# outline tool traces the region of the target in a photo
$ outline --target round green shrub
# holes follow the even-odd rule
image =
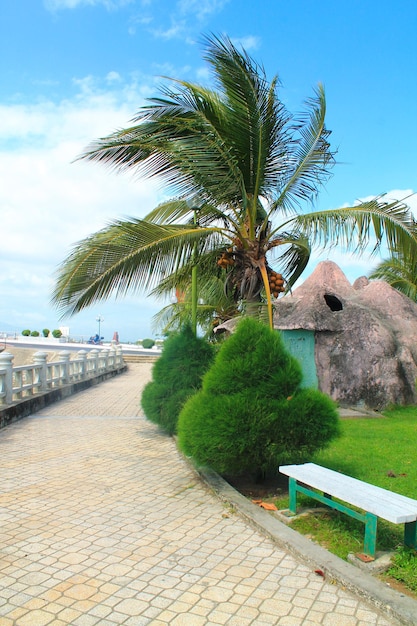
[[[48,329],[43,329],[42,332],[43,335],[46,339],[49,336],[50,332],[50,330]]]
[[[340,424],[334,401],[328,396],[314,389],[302,389],[289,399],[281,417],[280,432],[280,442],[283,448],[289,451],[288,458],[283,457],[281,462],[303,462],[311,458],[314,453],[324,447],[340,433]]]
[[[314,389],[302,390],[300,386],[302,379],[301,367],[285,348],[279,333],[252,318],[245,318],[239,324],[235,333],[223,343],[212,366],[203,378],[202,389],[187,401],[180,414],[178,424],[178,440],[180,448],[199,465],[210,467],[221,474],[236,476],[249,473],[258,479],[272,473],[277,473],[279,464],[308,458],[314,452],[326,446],[339,432],[339,418],[334,403],[325,395]]]
[[[30,336],[35,337],[39,337],[40,334],[39,331],[35,330],[31,332],[30,335]]]
[[[145,349],[150,349],[155,345],[155,341],[153,339],[145,338],[147,339],[143,339],[141,343],[142,343],[142,347]]]
[[[180,332],[171,334],[164,343],[162,354],[153,366],[152,375],[152,381],[145,386],[141,398],[141,404],[147,418],[160,426],[170,434],[175,434],[177,427],[178,415],[186,400],[200,388],[202,376],[207,370],[213,359],[214,347],[201,338],[196,337],[189,326],[185,326]]]
[[[54,338],[60,338],[62,335],[62,331],[58,329],[56,329],[52,331],[52,334]]]
[[[29,336],[31,335],[31,331],[28,329],[24,329],[26,330],[23,330],[21,334],[23,335],[21,336]]]

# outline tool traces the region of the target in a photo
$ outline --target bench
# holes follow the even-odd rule
[[[417,549],[417,501],[407,497],[373,485],[312,463],[305,464],[280,466],[279,471],[289,477],[289,513],[295,516],[297,507],[297,492],[307,495],[330,507],[346,514],[365,523],[364,553],[375,558],[377,527],[377,521],[378,517],[396,524],[405,524],[404,531],[404,544],[409,547]],[[333,499],[334,497],[350,505],[363,510],[364,514],[358,512]]]

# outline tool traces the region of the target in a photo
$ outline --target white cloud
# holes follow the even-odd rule
[[[110,71],[106,76],[106,80],[108,83],[121,82],[122,79],[119,73],[114,71]]]
[[[168,40],[180,38],[184,38],[186,30],[186,21],[178,21],[173,19],[170,26],[167,28],[153,28],[149,30],[155,38],[161,39]]]
[[[261,42],[259,37],[251,35],[246,35],[248,36],[237,38],[233,38],[232,41],[235,46],[240,46],[246,51],[255,50],[259,48]]]
[[[148,180],[133,181],[128,175],[118,175],[97,164],[80,161],[73,162],[89,142],[127,124],[144,100],[143,95],[150,90],[150,81],[140,82],[138,76],[129,84],[121,83],[119,91],[95,90],[95,80],[91,78],[79,81],[79,91],[73,99],[27,105],[1,106],[0,111],[0,170],[2,174],[2,185],[0,189],[0,226],[2,234],[2,245],[0,251],[0,331],[2,322],[21,327],[32,327],[36,320],[38,326],[58,327],[57,313],[49,305],[56,267],[62,262],[74,243],[105,226],[110,220],[128,215],[142,217],[161,200],[161,192],[156,182]],[[125,300],[119,304],[109,303],[103,307],[109,320],[123,318],[125,330],[131,324],[132,337],[124,335],[126,339],[138,339],[142,327],[148,330],[151,315],[161,307],[142,296],[135,299],[136,312],[133,316]],[[81,335],[83,323],[87,323],[94,314],[86,311],[69,322]]]
[[[158,3],[152,4],[147,2],[143,3],[140,14],[132,15],[130,19],[129,34],[134,35],[138,27],[144,27],[154,38],[159,39],[168,40],[181,39],[184,44],[191,45],[195,45],[196,41],[194,35],[197,31],[199,34],[212,15],[220,13],[231,0],[179,0],[176,2],[173,1],[168,12],[165,10],[161,11]]]
[[[177,4],[178,10],[183,14],[195,16],[198,20],[203,20],[214,13],[219,13],[230,0],[179,0]]]
[[[110,132],[116,127],[126,124],[144,103],[146,97],[152,94],[156,78],[137,75],[131,75],[128,82],[123,82],[120,75],[112,72],[111,80],[100,81],[91,75],[72,80],[76,91],[72,99],[68,98],[57,102],[44,100],[29,104],[25,103],[8,105],[0,105],[0,138],[7,149],[17,149],[23,140],[25,153],[29,147],[38,145],[54,147],[69,142],[76,144],[84,143]]]
[[[211,72],[210,68],[206,66],[201,66],[203,67],[198,68],[196,72],[197,79],[201,82],[204,83],[208,83],[211,79]]]
[[[54,11],[68,9],[75,9],[84,6],[103,6],[107,9],[112,10],[123,7],[133,2],[133,0],[44,0],[44,5],[47,10]]]

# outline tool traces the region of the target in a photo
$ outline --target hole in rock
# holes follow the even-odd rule
[[[341,301],[335,296],[330,294],[325,294],[324,297],[326,303],[331,310],[332,311],[339,311],[343,310],[343,306]]]

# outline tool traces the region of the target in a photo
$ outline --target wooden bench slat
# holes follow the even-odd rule
[[[396,524],[411,522],[417,520],[417,501],[407,497],[367,483],[332,470],[318,466],[313,463],[307,463],[302,465],[296,465],[280,466],[279,471],[284,474],[290,476],[307,485],[380,517]]]

